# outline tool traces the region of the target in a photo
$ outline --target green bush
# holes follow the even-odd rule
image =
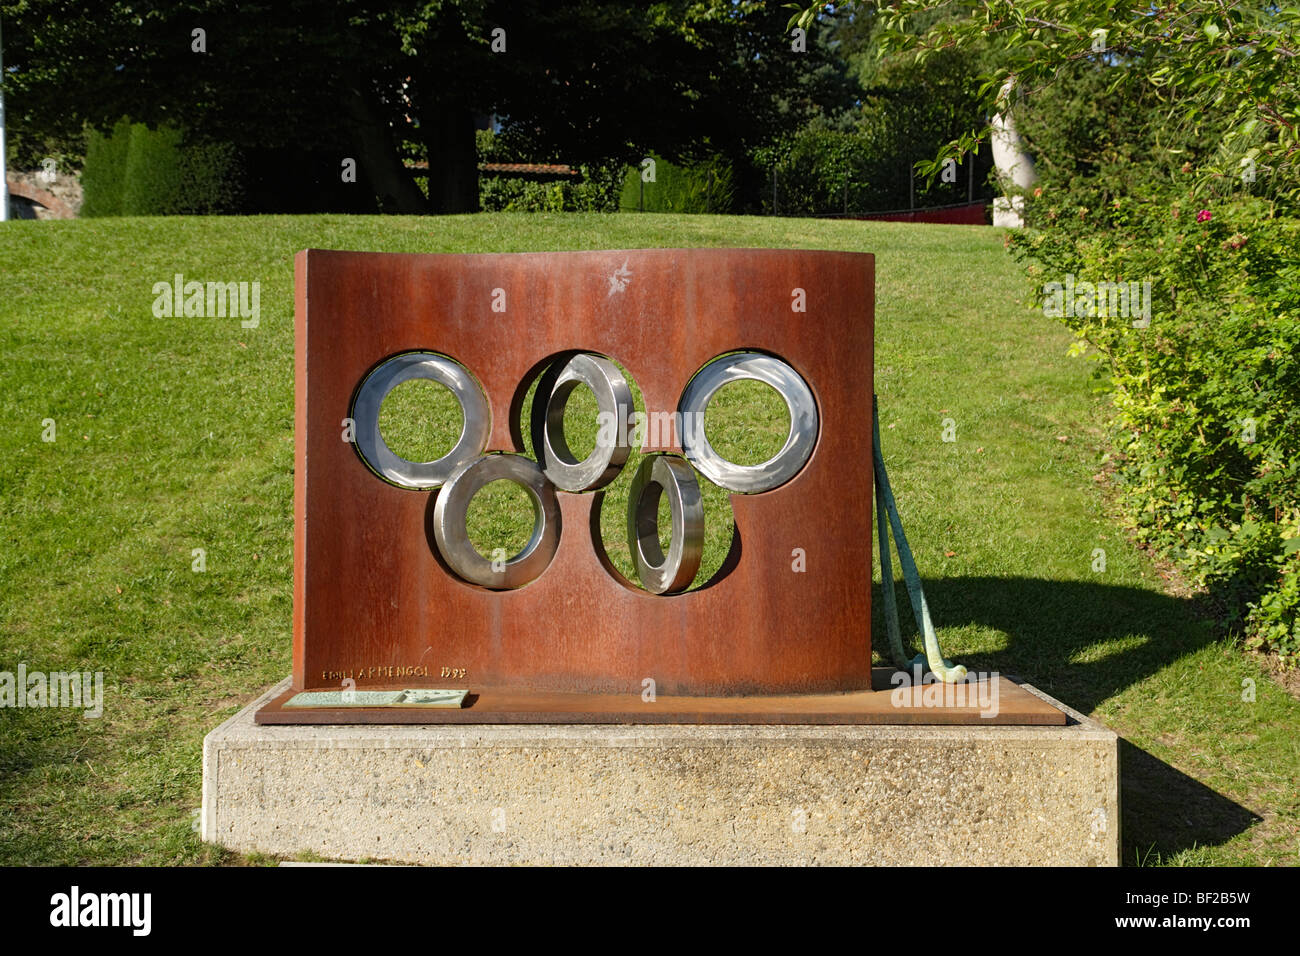
[[[126,168],[126,159],[130,141],[130,123],[124,118],[106,135],[90,129],[86,135],[86,156],[81,179],[84,195],[84,199],[80,214],[84,217],[117,216],[123,215],[123,184]]]
[[[1249,646],[1271,649],[1293,664],[1300,661],[1300,220],[1275,216],[1270,203],[1246,196],[1203,203],[1177,187],[1151,184],[1105,203],[1078,205],[1078,193],[1066,193],[1058,207],[1047,189],[1038,200],[1043,227],[1012,238],[1013,248],[1032,260],[1036,284],[1071,276],[1077,280],[1150,283],[1149,327],[1133,327],[1143,316],[1117,315],[1077,294],[1065,322],[1079,338],[1074,351],[1094,356],[1112,394],[1115,478],[1121,504],[1136,536],[1177,562],[1195,584],[1207,586],[1226,625],[1244,636]]]
[[[1200,113],[1194,124],[1175,124],[1153,90],[1116,82],[1115,67],[1080,64],[1063,70],[1052,90],[1039,94],[1017,118],[1037,160],[1041,181],[1028,198],[1027,221],[1032,228],[1009,237],[1013,250],[1028,261],[1037,291],[1068,276],[1091,282],[1150,283],[1150,326],[1135,329],[1133,315],[1117,316],[1087,304],[1061,317],[1078,338],[1073,351],[1094,358],[1111,394],[1115,481],[1122,510],[1136,537],[1179,565],[1195,585],[1206,587],[1224,625],[1251,646],[1275,651],[1290,664],[1300,663],[1300,220],[1278,213],[1283,192],[1273,183],[1197,174],[1216,165],[1225,121],[1223,114]]]
[[[896,191],[896,180],[901,176],[906,183],[907,172],[901,157],[887,186],[882,172],[870,159],[873,153],[869,136],[863,133],[813,129],[806,129],[755,152],[755,165],[770,175],[775,167],[774,188],[764,190],[762,211],[769,214],[810,215],[855,209],[880,208],[879,199]],[[902,205],[908,204],[905,192]]]
[[[578,168],[582,178],[578,180],[538,181],[514,177],[479,174],[480,207],[485,211],[562,212],[580,211],[609,212],[617,210],[617,188],[622,167],[583,166]]]
[[[735,169],[724,158],[715,157],[690,165],[678,165],[652,153],[654,163],[654,181],[642,183],[642,166],[629,169],[623,179],[620,208],[625,211],[689,213],[727,213],[733,210],[736,197]]]
[[[85,200],[81,214],[87,216],[171,215],[240,212],[243,195],[241,166],[236,148],[228,143],[189,142],[181,130],[169,126],[154,129],[122,119],[106,135],[94,130],[87,133],[86,160],[82,178]]]
[[[616,212],[623,169],[621,162],[579,164],[577,179],[542,181],[514,176],[479,173],[480,206],[485,211],[561,212],[575,211],[594,212]],[[517,129],[509,128],[500,133],[482,129],[476,133],[478,159],[480,163],[556,163],[564,161],[551,157],[539,158],[530,140]]]
[[[153,131],[139,124],[130,127],[121,187],[122,215],[165,215],[177,211],[182,199],[181,189],[182,177],[181,133],[178,129],[163,127]]]
[[[932,115],[932,108],[918,97],[899,93],[866,102],[853,131],[835,130],[810,126],[754,152],[754,165],[765,172],[768,182],[762,198],[763,213],[773,213],[772,172],[776,172],[775,212],[785,215],[849,214],[891,210],[961,203],[969,197],[971,171],[965,162],[953,169],[953,182],[937,178],[932,184],[919,175],[913,180],[910,171],[914,161],[932,156],[945,134],[944,117]],[[987,200],[988,159],[977,156],[974,174],[974,198]]]
[[[178,213],[190,214],[223,214],[243,211],[244,188],[244,168],[238,148],[233,144],[225,142],[205,142],[183,147],[181,153]]]

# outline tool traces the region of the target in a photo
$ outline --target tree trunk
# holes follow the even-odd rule
[[[374,190],[381,211],[385,213],[422,214],[429,212],[429,204],[400,159],[390,127],[360,92],[351,89],[347,104],[348,113],[355,125],[356,135],[354,140],[359,169]]]
[[[477,151],[473,113],[468,109],[453,105],[437,106],[423,114],[420,130],[427,148],[429,176],[429,202],[433,212],[445,214],[479,212]]]

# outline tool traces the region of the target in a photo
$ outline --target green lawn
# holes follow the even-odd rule
[[[994,229],[700,216],[500,215],[449,218],[279,217],[17,222],[0,225],[0,536],[0,670],[103,670],[106,708],[98,720],[68,710],[0,709],[0,863],[200,863],[248,861],[199,842],[193,826],[200,797],[202,736],[290,669],[293,406],[292,255],[305,247],[416,252],[472,252],[702,245],[801,247],[870,251],[877,254],[876,377],[886,459],[947,652],[972,667],[1020,675],[1125,736],[1123,802],[1126,863],[1293,864],[1300,858],[1297,792],[1300,705],[1236,650],[1212,639],[1188,600],[1172,596],[1153,565],[1118,534],[1093,475],[1101,469],[1103,411],[1082,361],[1067,358],[1065,330],[1026,306],[1019,272]],[[178,272],[196,280],[261,281],[261,327],[245,330],[236,319],[154,318],[152,286]],[[739,391],[730,399],[751,425],[718,422],[718,436],[739,456],[759,454],[781,426],[780,413],[760,393]],[[508,491],[474,509],[476,544],[518,545],[520,501]],[[726,545],[725,499],[706,498],[713,561]],[[438,443],[440,435],[404,434],[396,406],[393,440]],[[192,571],[196,548],[205,551],[206,572]],[[940,440],[947,418],[955,423],[955,443]],[[55,442],[42,441],[45,419],[55,420]],[[1255,681],[1255,700],[1242,700],[1246,678]],[[1093,571],[1097,548],[1105,550],[1105,571]]]

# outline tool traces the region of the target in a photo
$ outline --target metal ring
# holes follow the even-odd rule
[[[458,467],[482,454],[487,445],[490,428],[490,412],[486,398],[477,382],[462,365],[442,355],[426,352],[411,352],[396,355],[375,368],[363,381],[353,402],[351,416],[355,423],[355,446],[364,461],[376,474],[395,485],[414,490],[434,488],[444,483]],[[412,462],[393,453],[379,432],[379,414],[384,399],[398,385],[411,379],[426,379],[445,385],[457,399],[462,413],[463,427],[457,443],[447,455],[430,462]]]
[[[521,455],[489,454],[461,465],[451,475],[438,493],[433,512],[434,536],[440,553],[448,565],[465,580],[486,587],[500,589],[518,588],[536,579],[549,565],[558,547],[561,530],[561,516],[556,492],[536,463]],[[483,486],[500,479],[509,480],[524,488],[532,500],[534,515],[533,532],[523,551],[506,561],[494,563],[480,554],[468,540],[467,511],[471,499]]]
[[[637,575],[645,588],[652,593],[661,594],[681,591],[689,587],[698,572],[702,557],[704,534],[704,514],[699,487],[689,463],[675,456],[656,454],[643,459],[630,486],[628,505],[628,541]],[[668,554],[664,555],[659,542],[658,527],[658,506],[660,494],[667,494],[670,504],[672,531]]]
[[[583,352],[568,360],[556,376],[548,397],[540,392],[551,376],[544,376],[534,399],[532,415],[532,436],[539,463],[548,478],[561,490],[572,492],[590,491],[608,485],[621,472],[630,452],[629,436],[632,430],[635,411],[631,390],[625,378],[614,363],[598,355]],[[573,390],[585,384],[596,396],[600,426],[596,446],[586,458],[579,461],[569,448],[564,434],[564,414],[567,402]],[[615,433],[608,435],[611,424]]]
[[[817,438],[819,420],[815,400],[810,388],[792,367],[784,361],[762,353],[741,352],[722,356],[705,365],[688,384],[678,405],[682,418],[682,447],[686,456],[702,474],[721,487],[734,492],[757,493],[773,489],[794,477],[809,460]],[[750,466],[738,465],[723,458],[712,448],[705,434],[704,415],[713,396],[723,385],[740,380],[755,380],[772,386],[786,403],[790,416],[790,430],[782,449],[768,461]]]

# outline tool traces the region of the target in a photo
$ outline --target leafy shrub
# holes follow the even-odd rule
[[[931,155],[946,134],[947,126],[918,95],[898,93],[866,102],[853,131],[835,130],[810,126],[755,151],[754,164],[765,171],[770,183],[763,196],[763,212],[773,213],[771,179],[774,166],[776,175],[775,211],[785,216],[882,211],[959,203],[967,200],[972,171],[965,162],[955,167],[949,182],[937,177],[932,183],[919,176],[912,178],[911,168],[914,161]],[[990,164],[987,157],[974,157],[974,198],[988,199],[987,179]]]
[[[1162,186],[1152,181],[1106,203],[1078,204],[1079,190],[1065,193],[1058,204],[1048,186],[1037,201],[1040,228],[1011,238],[1015,250],[1038,263],[1030,268],[1039,284],[1071,275],[1091,281],[1151,282],[1150,327],[1134,328],[1134,317],[1110,315],[1076,297],[1077,308],[1062,318],[1078,338],[1074,352],[1092,354],[1112,393],[1116,478],[1121,504],[1137,536],[1174,560],[1215,598],[1225,624],[1244,635],[1249,646],[1272,648],[1293,664],[1300,660],[1300,220],[1276,216],[1270,203],[1243,195],[1204,204],[1176,185]]]
[[[87,133],[86,160],[82,178],[85,195],[82,216],[207,214],[239,211],[243,194],[241,165],[236,147],[227,143],[189,142],[182,131],[171,126],[152,129],[122,118],[107,135],[92,130]]]
[[[713,157],[690,165],[679,165],[654,154],[654,182],[642,182],[642,169],[639,165],[627,171],[622,183],[620,208],[626,211],[693,213],[727,213],[733,210],[736,198],[736,178],[732,165],[721,157]]]
[[[904,181],[903,206],[907,205],[905,161],[900,158],[892,174],[879,163],[874,162],[870,137],[860,132],[807,129],[755,151],[755,165],[775,174],[773,188],[763,195],[763,211],[768,214],[807,215],[837,211],[882,208],[881,200],[887,204],[897,195],[900,176]]]
[[[242,211],[244,168],[239,150],[233,144],[224,142],[204,142],[181,148],[181,156],[177,212],[185,214],[218,214]]]
[[[1038,94],[1016,118],[1038,160],[1041,182],[1028,199],[1028,230],[1009,237],[1014,252],[1030,261],[1036,287],[1071,276],[1093,282],[1150,282],[1150,327],[1134,328],[1133,318],[1084,309],[1062,317],[1078,338],[1073,351],[1094,358],[1111,394],[1115,477],[1120,503],[1136,536],[1179,565],[1194,584],[1207,586],[1224,625],[1252,646],[1274,650],[1292,664],[1300,662],[1300,221],[1278,213],[1285,194],[1276,184],[1217,173],[1225,116],[1210,111],[1177,121],[1153,89],[1123,81],[1117,66],[1076,64],[1063,69],[1051,90]]]
[[[579,179],[544,181],[480,172],[479,181],[480,206],[485,211],[561,212],[573,211],[616,212],[623,166],[616,162],[579,165]],[[510,128],[500,133],[484,129],[476,132],[478,159],[480,163],[551,163],[557,160],[535,158],[530,141],[518,131]]]
[[[617,191],[621,167],[583,166],[579,168],[581,180],[538,181],[506,176],[495,176],[481,173],[479,183],[481,208],[485,211],[564,212],[579,211],[608,212],[617,210]]]

